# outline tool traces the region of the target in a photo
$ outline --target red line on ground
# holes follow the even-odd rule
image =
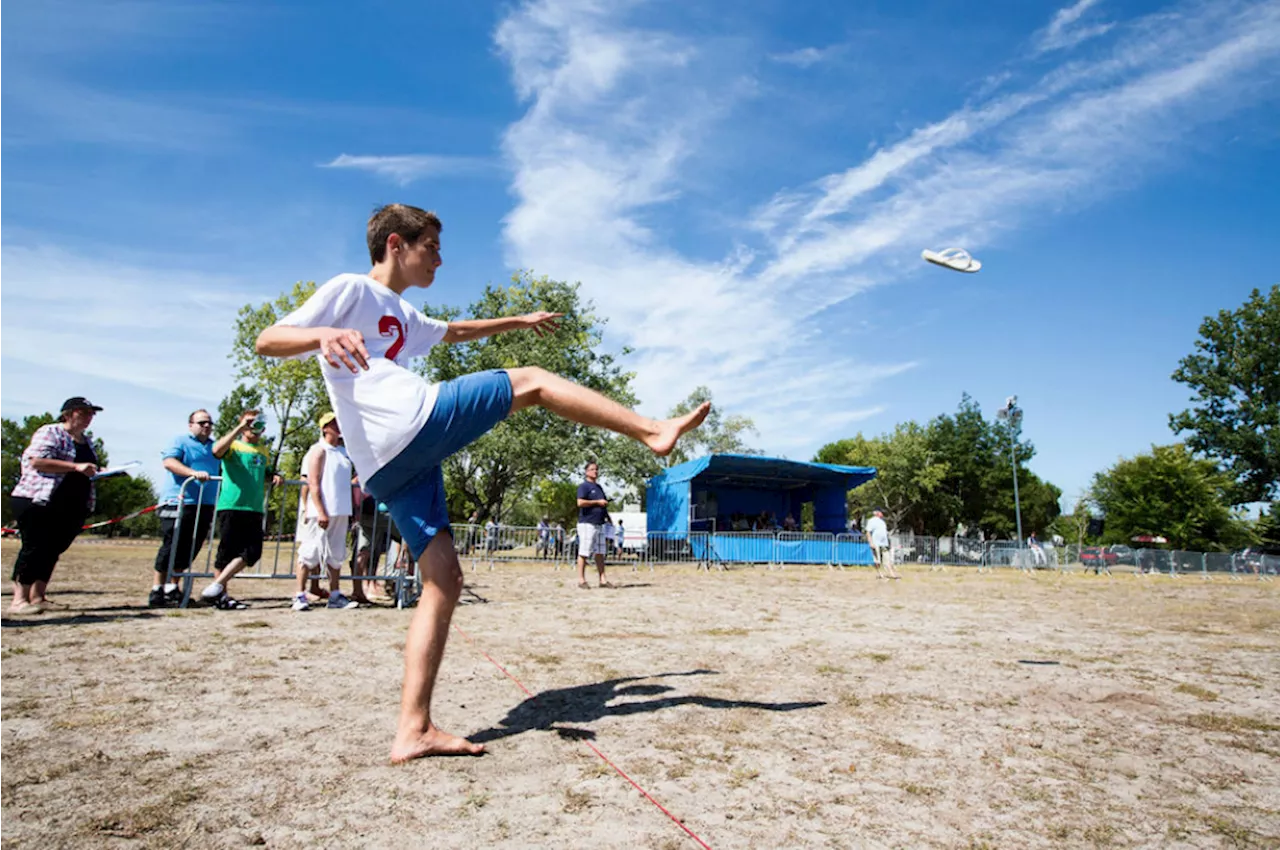
[[[613,762],[590,741],[581,741],[610,767],[635,788],[647,799],[701,846],[707,850],[713,849]],[[473,639],[457,625],[453,623],[453,628],[484,657],[520,688],[527,695],[536,702],[538,698],[530,691],[514,676],[475,643]]]

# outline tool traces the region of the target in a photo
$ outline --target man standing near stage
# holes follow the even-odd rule
[[[877,569],[877,578],[896,579],[900,578],[894,566],[891,543],[882,510],[876,508],[872,519],[866,523],[866,533]]]
[[[598,482],[598,464],[591,460],[585,467],[586,480],[579,485],[577,492],[577,504],[579,509],[578,528],[578,557],[579,589],[589,589],[585,571],[588,557],[594,557],[600,587],[613,588],[605,579],[605,557],[607,542],[604,527],[607,514],[608,499]]]

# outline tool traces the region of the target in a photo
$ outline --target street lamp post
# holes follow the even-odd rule
[[[1010,424],[1011,457],[1015,503],[1015,512],[1018,540],[1018,553],[1019,569],[1023,568],[1023,539],[1017,471],[1016,446],[1023,411],[1017,404],[1017,395],[1007,397],[1005,406],[997,411],[997,418]]]

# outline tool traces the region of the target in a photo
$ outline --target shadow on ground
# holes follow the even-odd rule
[[[717,674],[710,670],[694,670],[681,673],[665,673],[647,677],[624,677],[591,684],[547,690],[533,696],[513,708],[496,727],[480,731],[468,737],[474,743],[484,743],[536,730],[555,731],[563,737],[578,740],[595,738],[595,732],[576,726],[597,721],[605,717],[641,714],[679,706],[693,705],[711,709],[745,708],[765,711],[784,712],[823,706],[824,702],[814,701],[778,703],[732,700],[694,695],[668,696],[642,701],[632,701],[610,704],[614,699],[657,696],[675,690],[671,686],[660,684],[631,684],[653,679]],[[569,729],[556,724],[570,724]]]

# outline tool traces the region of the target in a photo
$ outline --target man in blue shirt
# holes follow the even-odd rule
[[[612,588],[614,586],[605,580],[605,557],[607,542],[604,531],[609,501],[598,482],[598,465],[593,461],[586,464],[585,479],[577,488],[577,505],[579,509],[578,526],[578,558],[579,588],[587,590],[590,586],[586,579],[585,572],[588,559],[593,558],[597,567],[599,587]]]
[[[164,489],[157,514],[160,520],[163,539],[154,564],[155,582],[149,596],[148,607],[157,608],[180,603],[183,594],[176,584],[168,579],[171,560],[174,573],[187,572],[192,561],[207,540],[214,516],[219,484],[208,480],[219,475],[221,462],[213,454],[212,419],[207,410],[199,409],[190,414],[188,422],[189,433],[176,438],[162,453],[163,465],[167,473]],[[182,491],[182,483],[190,478],[196,479]],[[179,519],[179,502],[180,492],[183,503]]]

